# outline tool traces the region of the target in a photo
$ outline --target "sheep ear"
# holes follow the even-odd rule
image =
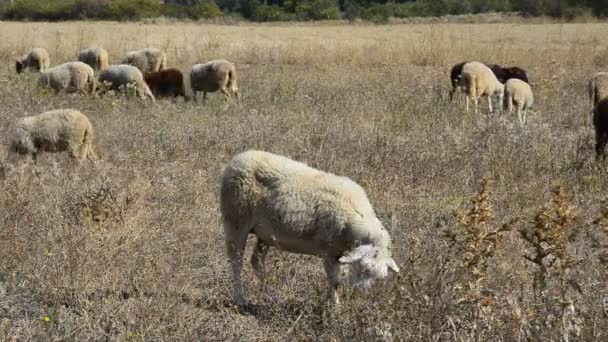
[[[387,262],[387,264],[388,268],[394,271],[395,273],[399,273],[399,268],[396,264],[393,258],[390,258]]]

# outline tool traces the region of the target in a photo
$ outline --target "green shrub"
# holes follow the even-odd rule
[[[286,13],[277,5],[260,5],[255,8],[252,19],[256,21],[287,21],[295,18],[291,17]]]

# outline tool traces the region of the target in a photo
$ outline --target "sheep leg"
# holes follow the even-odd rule
[[[489,113],[493,113],[492,100],[492,96],[488,96],[488,103]]]
[[[233,282],[233,295],[237,305],[244,306],[245,302],[244,296],[244,292],[241,274],[243,261],[243,254],[247,240],[247,231],[243,231],[233,228],[231,224],[225,223],[227,255],[231,265]]]
[[[518,106],[517,111],[517,113],[521,128],[522,127],[524,127],[525,123],[525,119],[522,115],[522,112],[521,107]]]
[[[338,305],[340,304],[338,293],[338,289],[340,284],[339,276],[340,266],[337,261],[330,258],[324,258],[324,268],[327,276],[329,287],[328,298],[333,304]]]
[[[220,90],[224,95],[226,103],[227,102],[228,102],[230,97],[230,93],[228,91],[225,87],[221,87],[223,88],[220,88]]]
[[[251,264],[255,275],[260,282],[263,292],[266,293],[266,274],[265,261],[269,248],[265,243],[258,238],[257,242],[252,254],[251,259]]]
[[[466,111],[468,114],[469,110],[469,105],[470,99],[468,95],[467,95],[465,99],[465,105]]]
[[[478,114],[478,99],[477,97],[473,97],[473,102],[475,114]]]
[[[207,92],[203,92],[203,104],[206,104],[207,102]]]
[[[596,159],[599,160],[601,159],[603,161],[605,158],[604,150],[607,142],[608,142],[608,134],[599,132],[596,128],[596,144],[595,148],[596,152]]]

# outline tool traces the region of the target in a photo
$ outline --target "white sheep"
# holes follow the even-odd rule
[[[111,65],[101,71],[98,78],[98,83],[104,86],[100,86],[102,95],[106,90],[106,84],[110,83],[110,90],[119,91],[122,87],[126,88],[130,86],[135,87],[136,94],[142,98],[148,97],[155,102],[155,98],[147,84],[145,82],[142,72],[135,66],[124,64],[119,65]]]
[[[68,62],[46,70],[40,73],[38,83],[39,86],[52,88],[56,93],[62,90],[64,90],[69,93],[73,92],[90,93],[94,92],[95,88],[95,81],[94,70],[87,64],[80,62]]]
[[[93,143],[94,137],[93,126],[87,117],[79,111],[72,109],[60,109],[45,112],[41,114],[20,119],[16,125],[11,142],[11,150],[20,154],[30,154],[36,161],[37,154],[42,151],[53,152],[58,152],[67,151],[73,158],[80,159],[98,159]]]
[[[357,183],[346,177],[341,177],[312,168],[302,163],[272,153],[251,150],[236,155],[225,168],[221,182],[220,205],[228,257],[231,264],[235,301],[241,306],[245,304],[241,274],[245,246],[249,234],[257,235],[257,242],[251,260],[252,268],[262,284],[266,283],[264,262],[268,247],[276,247],[289,252],[319,256],[324,259],[324,267],[329,283],[329,296],[336,305],[339,301],[336,291],[340,283],[340,265],[349,265],[355,286],[368,287],[376,280],[387,277],[389,269],[398,272],[398,268],[391,255],[391,239],[388,232],[377,218],[364,190]]]
[[[78,56],[78,61],[80,61],[87,64],[97,71],[101,70],[105,68],[109,65],[109,57],[107,52],[105,49],[97,47],[98,48],[88,48],[81,51]]]
[[[203,92],[203,99],[206,100],[208,92],[215,92],[219,90],[224,94],[226,101],[228,101],[230,94],[228,90],[231,90],[235,95],[238,101],[240,96],[237,81],[237,77],[236,68],[234,64],[226,60],[213,60],[203,64],[196,64],[192,67],[190,75],[190,81],[193,94],[193,98],[196,102],[196,97],[198,92]]]
[[[137,67],[142,73],[159,71],[167,68],[167,59],[166,54],[162,51],[156,48],[147,48],[140,50],[127,52],[126,57],[122,60],[122,64],[129,64]]]
[[[47,50],[43,48],[33,48],[25,55],[21,57],[16,59],[16,71],[18,74],[22,72],[26,69],[28,69],[31,71],[44,71],[50,67],[50,58],[49,54]]]
[[[498,109],[503,102],[504,85],[500,83],[490,68],[482,63],[478,62],[468,62],[463,67],[460,85],[467,94],[466,101],[466,111],[469,112],[469,102],[472,98],[475,108],[475,113],[478,113],[478,102],[480,97],[485,96],[488,98],[488,103],[489,111],[493,113],[492,102],[492,97],[498,97]]]
[[[513,107],[515,105],[517,109],[517,113],[521,127],[525,126],[526,122],[527,112],[533,104],[533,95],[532,90],[529,84],[519,79],[512,78],[507,81],[504,88],[504,94],[506,101],[507,108],[509,113],[512,113]]]

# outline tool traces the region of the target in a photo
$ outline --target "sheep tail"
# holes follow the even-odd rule
[[[478,83],[477,76],[474,74],[469,74],[468,87],[468,96],[474,98],[477,96],[477,81]]]
[[[590,100],[592,105],[593,105],[598,102],[596,88],[595,84],[592,79],[588,84],[589,100]]]
[[[234,92],[238,92],[237,79],[236,73],[234,69],[230,69],[228,73],[228,85],[227,83],[228,88],[232,90]]]

